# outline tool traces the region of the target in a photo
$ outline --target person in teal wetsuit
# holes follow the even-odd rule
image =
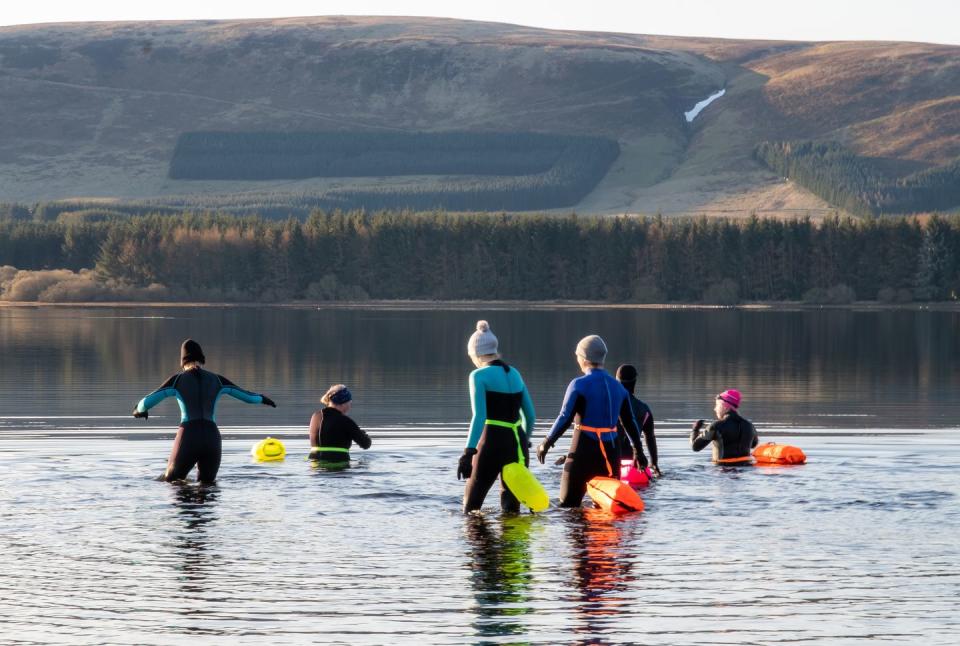
[[[463,503],[464,512],[480,510],[487,494],[497,478],[501,477],[501,508],[508,512],[520,512],[520,503],[502,481],[502,469],[508,464],[518,462],[521,454],[525,466],[529,464],[529,443],[535,419],[533,403],[519,371],[501,360],[498,348],[498,340],[486,321],[478,321],[476,330],[467,343],[468,354],[476,367],[469,377],[470,397],[473,414],[466,446],[458,463],[457,476],[467,480]]]
[[[139,401],[133,412],[134,417],[147,419],[149,410],[168,397],[175,397],[181,411],[181,421],[168,462],[166,470],[161,479],[171,481],[184,479],[193,467],[197,466],[199,480],[204,483],[213,483],[219,470],[222,446],[220,433],[216,423],[216,408],[220,396],[226,394],[247,403],[268,405],[275,408],[276,404],[267,396],[250,392],[240,388],[223,376],[204,370],[205,357],[200,346],[196,341],[189,339],[183,342],[181,349],[181,361],[182,371],[173,375],[157,389]]]

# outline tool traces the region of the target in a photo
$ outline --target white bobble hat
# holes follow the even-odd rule
[[[491,330],[488,322],[484,320],[479,320],[476,325],[476,330],[469,339],[467,345],[467,354],[474,357],[496,354],[498,353],[498,340]]]

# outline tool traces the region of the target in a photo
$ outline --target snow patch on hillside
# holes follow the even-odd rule
[[[722,89],[699,102],[689,111],[684,112],[685,119],[689,123],[693,121],[698,115],[704,109],[717,99],[721,97],[725,94],[725,89]]]

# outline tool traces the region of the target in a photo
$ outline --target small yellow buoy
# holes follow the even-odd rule
[[[280,440],[268,437],[254,445],[251,449],[251,456],[257,461],[277,461],[284,460],[286,454],[286,450],[284,444]]]

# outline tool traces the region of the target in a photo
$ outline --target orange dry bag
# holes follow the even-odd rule
[[[593,501],[601,508],[617,515],[626,513],[644,511],[644,502],[637,492],[626,483],[614,478],[601,476],[593,478],[587,482],[587,491]]]
[[[759,446],[753,451],[753,455],[758,464],[768,465],[773,464],[804,464],[806,461],[806,457],[803,451],[798,447],[770,442],[770,443]]]

